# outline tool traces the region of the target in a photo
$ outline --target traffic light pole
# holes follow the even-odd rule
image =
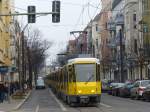
[[[0,16],[15,16],[28,15],[35,15],[33,14],[38,15],[42,15],[55,14],[60,14],[57,12],[41,12],[37,13],[14,13],[10,14],[12,13],[8,14],[0,14]]]
[[[123,51],[122,38],[123,38],[122,29],[119,30],[120,36],[120,82],[124,82],[124,71],[123,58]]]

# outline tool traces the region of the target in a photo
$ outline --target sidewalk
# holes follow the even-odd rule
[[[25,99],[14,99],[10,98],[10,102],[6,101],[5,101],[2,103],[0,103],[0,112],[2,111],[3,112],[3,111],[6,112],[13,112],[11,111],[19,109],[22,105],[29,97],[32,91],[33,90],[29,91],[26,95]]]

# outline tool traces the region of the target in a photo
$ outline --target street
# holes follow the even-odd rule
[[[138,100],[132,100],[128,98],[122,98],[109,95],[105,94],[102,95],[102,100],[100,104],[96,106],[85,106],[71,107],[61,101],[57,99],[53,93],[48,89],[44,89],[46,90],[33,90],[33,91],[30,97],[22,106],[18,111],[14,111],[17,112],[66,112],[64,111],[69,112],[149,112],[150,110],[150,102],[146,102]]]

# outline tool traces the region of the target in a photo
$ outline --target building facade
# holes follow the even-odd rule
[[[143,16],[142,21],[143,36],[143,41],[144,55],[143,54],[144,59],[143,62],[144,60],[145,74],[145,78],[146,78],[150,79],[150,66],[149,68],[150,62],[150,1],[148,0],[143,0],[142,4],[143,3],[142,7],[143,5],[143,11],[142,16],[143,14],[142,18]]]
[[[143,49],[143,44],[142,33],[143,35],[142,28],[140,22],[142,19],[142,1],[138,0],[134,0],[130,1],[126,0],[125,3],[125,14],[124,12],[125,18],[125,30],[124,28],[125,34],[125,43],[126,49],[125,47],[126,55],[126,65],[128,72],[128,79],[132,80],[141,79],[145,78],[146,77],[145,70],[145,66],[143,66],[141,54],[140,50]]]
[[[1,16],[0,19],[0,81],[3,81],[8,80],[9,73],[11,72],[12,63],[11,58],[11,33],[10,29],[11,29],[10,27],[13,22],[13,20],[11,16]],[[3,14],[7,14],[12,12],[12,8],[11,8],[13,4],[13,1],[7,0],[1,0],[0,3],[0,13]]]
[[[100,47],[98,51],[100,53],[99,56],[100,54],[101,66],[101,78],[104,79],[110,79],[111,77],[111,72],[109,68],[110,68],[110,55],[111,57],[110,53],[110,49],[108,45],[108,43],[110,36],[109,30],[107,29],[107,25],[109,18],[110,20],[111,14],[111,0],[102,0],[102,9],[100,14],[100,18],[98,23],[99,25],[99,33]]]

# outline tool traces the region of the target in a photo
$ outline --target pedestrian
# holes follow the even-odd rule
[[[9,92],[8,94],[9,89],[9,85],[6,81],[4,87],[5,87],[5,91],[4,96],[5,94],[5,100],[8,100],[9,94],[8,96]]]
[[[10,82],[10,94],[11,96],[14,92],[13,84],[14,83]]]
[[[0,85],[0,102],[1,104],[4,100],[5,88],[3,82],[1,80]]]

